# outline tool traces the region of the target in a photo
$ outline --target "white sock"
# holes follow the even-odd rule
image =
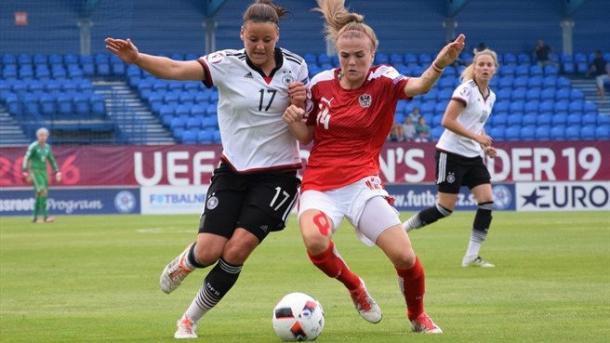
[[[195,323],[197,323],[203,316],[203,315],[209,311],[209,308],[203,308],[201,307],[199,298],[201,293],[204,291],[200,290],[196,296],[194,298],[192,302],[186,311],[184,315],[190,319]]]
[[[476,258],[479,254],[482,242],[481,242],[477,240],[476,241],[471,238],[469,242],[465,256],[466,257],[472,259]]]

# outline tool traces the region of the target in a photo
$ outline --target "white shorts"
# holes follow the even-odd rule
[[[389,195],[382,185],[379,177],[367,177],[344,187],[328,191],[308,190],[302,193],[299,200],[298,214],[299,218],[305,211],[314,209],[323,212],[332,220],[332,233],[336,231],[345,216],[354,227],[361,241],[370,246],[374,245],[379,235],[388,228],[401,223],[396,209],[387,201]],[[372,199],[378,197],[384,201],[368,202]],[[368,216],[373,216],[376,218],[362,218],[364,213]],[[366,211],[368,207],[375,206]]]

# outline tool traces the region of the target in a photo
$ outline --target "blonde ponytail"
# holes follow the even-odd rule
[[[313,10],[322,13],[325,20],[325,34],[327,39],[335,44],[340,36],[349,32],[354,32],[354,35],[364,34],[370,38],[372,42],[374,51],[376,50],[378,45],[378,41],[374,30],[364,22],[364,16],[360,14],[348,11],[345,7],[345,0],[317,0],[318,7]]]

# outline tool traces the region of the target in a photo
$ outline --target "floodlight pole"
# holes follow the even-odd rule
[[[573,33],[574,21],[570,18],[566,18],[559,23],[562,29],[562,38],[563,54],[573,55]]]
[[[212,52],[216,51],[216,39],[215,32],[216,34],[217,23],[212,17],[208,17],[203,23],[203,27],[205,28],[205,48],[206,54],[212,53]]]

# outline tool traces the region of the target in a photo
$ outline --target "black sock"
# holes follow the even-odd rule
[[[207,267],[207,266],[200,263],[197,260],[195,256],[195,251],[194,253],[196,243],[193,243],[190,247],[187,256],[188,263],[192,266],[196,268],[203,268]]]

